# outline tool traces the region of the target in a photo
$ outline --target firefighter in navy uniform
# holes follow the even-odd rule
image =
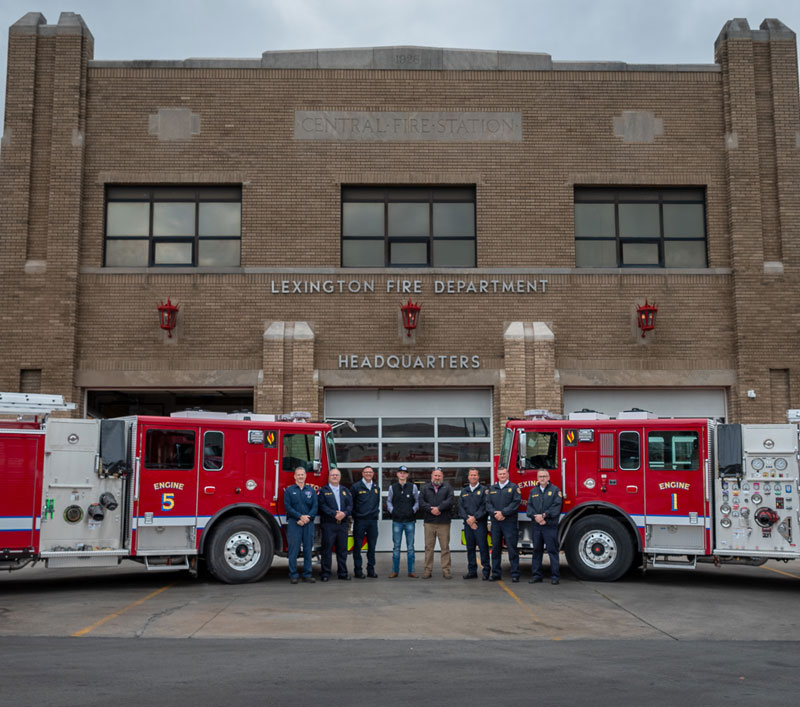
[[[490,564],[488,544],[488,512],[486,507],[487,487],[479,483],[479,473],[477,469],[471,468],[468,472],[468,483],[461,491],[458,505],[459,517],[463,519],[468,562],[468,571],[462,578],[467,579],[477,578],[476,544],[479,549],[482,568],[482,578],[488,581],[490,573]]]
[[[378,523],[381,501],[381,489],[374,481],[374,469],[370,466],[365,466],[362,471],[362,478],[350,487],[353,498],[353,517],[354,521],[353,532],[354,545],[353,549],[354,571],[355,577],[363,579],[367,576],[373,578],[379,577],[375,571],[375,550],[378,534]],[[361,551],[362,544],[365,536],[368,544],[367,553],[367,573],[364,575]]]
[[[498,482],[489,487],[486,502],[488,514],[491,521],[492,555],[492,569],[490,581],[497,581],[501,579],[502,542],[505,538],[511,567],[512,582],[519,582],[520,574],[518,544],[518,514],[521,496],[517,485],[509,481],[509,474],[507,468],[499,467],[497,471]]]
[[[301,466],[296,468],[294,473],[295,483],[284,490],[284,503],[287,520],[286,532],[288,544],[288,555],[290,579],[292,584],[297,584],[298,580],[297,561],[302,544],[304,563],[302,581],[309,583],[315,582],[312,576],[312,557],[314,534],[314,526],[313,521],[318,509],[318,502],[317,495],[313,488],[305,484],[306,470]]]
[[[527,514],[532,520],[533,557],[532,562],[532,576],[528,583],[537,583],[542,582],[542,567],[543,551],[546,546],[550,562],[551,572],[551,583],[555,585],[559,584],[560,578],[558,532],[558,524],[560,519],[562,502],[562,494],[559,488],[549,482],[550,474],[544,470],[539,470],[537,474],[537,484],[530,491],[527,506]]]
[[[319,510],[321,530],[321,581],[328,582],[332,569],[332,552],[335,544],[337,561],[337,575],[339,580],[350,580],[347,567],[348,521],[352,513],[353,506],[352,495],[350,490],[340,484],[341,473],[337,468],[332,468],[329,473],[329,483],[319,491]]]

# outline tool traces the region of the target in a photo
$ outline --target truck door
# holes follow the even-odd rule
[[[285,510],[283,494],[284,489],[294,483],[294,470],[301,466],[306,469],[307,474],[306,483],[318,491],[327,480],[323,475],[322,457],[322,431],[305,431],[283,430],[281,438],[281,456],[278,477],[277,502],[282,524],[285,524]]]
[[[708,534],[705,529],[706,522],[704,481],[703,476],[706,427],[689,423],[684,427],[649,427],[646,431],[647,466],[646,505],[647,550],[671,552],[678,554],[694,554],[707,552]]]
[[[137,447],[141,450],[136,511],[136,549],[138,555],[183,554],[194,554],[196,549],[198,463],[200,455],[197,450],[201,435],[198,429],[188,426],[159,426],[142,424]]]
[[[37,499],[41,497],[42,469],[44,449],[44,431],[28,429],[23,430],[1,429],[0,437],[0,552],[7,548],[12,556],[19,550],[29,551],[34,548],[34,520],[39,514]],[[52,513],[46,507],[41,509],[41,514]]]
[[[642,460],[642,432],[640,428],[598,427],[590,429],[577,429],[576,465],[576,494],[579,502],[594,500],[620,508],[632,517],[641,526],[644,509],[644,466]]]

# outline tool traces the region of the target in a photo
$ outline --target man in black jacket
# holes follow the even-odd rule
[[[387,507],[392,517],[393,557],[393,568],[388,578],[395,578],[399,575],[400,558],[403,534],[406,538],[408,576],[416,579],[415,568],[415,551],[414,544],[416,515],[419,505],[419,492],[415,484],[408,481],[409,473],[407,466],[400,466],[397,472],[397,479],[389,488],[387,500]]]
[[[318,510],[321,523],[321,580],[325,582],[329,581],[332,568],[332,552],[335,544],[337,561],[337,575],[340,580],[350,580],[346,565],[347,561],[348,521],[352,512],[353,505],[351,492],[340,484],[341,478],[341,472],[335,468],[329,470],[329,483],[320,489],[318,496]]]
[[[538,483],[530,491],[527,507],[527,515],[533,520],[532,529],[533,550],[532,557],[532,576],[528,583],[537,583],[542,582],[542,566],[543,552],[545,545],[550,559],[551,575],[551,583],[555,585],[559,584],[560,578],[558,532],[558,524],[560,519],[562,502],[562,494],[559,488],[550,483],[550,474],[545,470],[539,470],[537,474]]]
[[[477,578],[476,544],[480,551],[483,579],[488,580],[490,572],[490,566],[487,529],[488,513],[486,507],[486,496],[487,488],[479,482],[479,471],[472,467],[468,472],[468,483],[462,490],[458,502],[459,516],[464,520],[464,530],[468,561],[468,571],[462,578],[467,579]]]
[[[368,544],[367,551],[367,577],[378,578],[375,569],[375,550],[378,534],[378,519],[380,511],[381,497],[380,487],[374,481],[374,469],[368,465],[362,469],[362,478],[350,487],[353,498],[353,516],[354,522],[353,533],[354,545],[353,550],[354,576],[361,579],[365,578],[362,561],[361,549],[365,536]]]
[[[518,514],[521,496],[517,485],[509,481],[509,472],[504,466],[497,469],[498,482],[489,487],[487,499],[487,509],[492,525],[491,531],[492,545],[492,572],[489,581],[497,581],[501,579],[502,542],[505,538],[511,568],[512,582],[519,582],[520,572],[519,566],[518,539]]]
[[[454,504],[454,493],[451,485],[443,480],[443,473],[441,469],[434,469],[431,476],[431,481],[423,486],[420,492],[420,506],[424,512],[425,546],[425,562],[423,578],[430,578],[432,574],[434,553],[437,537],[441,553],[441,562],[444,579],[451,579],[451,562],[449,545],[451,516],[451,510]]]

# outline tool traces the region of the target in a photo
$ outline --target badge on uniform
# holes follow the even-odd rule
[[[476,495],[481,495],[481,491],[480,490],[476,492]]]
[[[552,491],[548,491],[547,495],[550,496],[552,495]]]

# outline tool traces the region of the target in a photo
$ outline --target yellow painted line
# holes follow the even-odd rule
[[[71,637],[79,637],[84,636],[109,621],[120,616],[135,607],[140,605],[177,584],[177,580],[126,606],[118,611],[106,616],[92,624],[73,633]]]
[[[497,582],[514,600],[533,620],[536,623],[546,628],[542,621],[540,620],[528,606],[524,604],[522,600],[501,580]],[[561,638],[551,634],[551,638],[557,641],[561,640]]]
[[[800,576],[781,570],[770,567],[764,566],[762,564],[761,569],[762,569],[790,577],[797,579],[800,579]]]

